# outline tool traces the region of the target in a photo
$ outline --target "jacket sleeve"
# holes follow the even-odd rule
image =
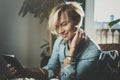
[[[48,70],[48,78],[52,78],[52,77],[56,76],[56,75],[60,69],[59,55],[59,47],[60,39],[57,39],[55,42],[53,47],[53,51],[50,59],[49,60],[47,65],[42,68]]]
[[[76,64],[71,64],[67,65],[67,66],[62,68],[61,73],[61,80],[71,80],[72,78],[72,80],[76,78]]]

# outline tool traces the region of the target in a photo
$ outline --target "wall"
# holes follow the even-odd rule
[[[43,40],[48,40],[48,35],[46,27],[47,26],[46,21],[40,24],[39,21],[39,19],[33,17],[33,15],[29,14],[28,14],[23,18],[19,16],[18,17],[18,13],[22,5],[24,0],[0,0],[0,54],[5,54],[3,53],[11,54],[15,54],[16,56],[23,65],[33,67],[39,67],[40,63],[40,55],[41,51],[40,46],[41,45],[44,43]]]
[[[86,6],[85,11],[86,9],[85,13],[86,11],[85,16],[85,30],[95,41],[96,37],[95,38],[96,34],[95,36],[96,32],[95,34],[96,31],[96,27],[94,25],[94,1],[96,0],[86,0]]]

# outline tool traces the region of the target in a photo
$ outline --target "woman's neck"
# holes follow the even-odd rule
[[[68,43],[68,49],[70,49],[71,44],[72,40],[69,40]]]

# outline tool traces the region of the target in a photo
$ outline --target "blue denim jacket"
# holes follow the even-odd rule
[[[79,45],[79,49],[76,54],[76,56],[75,56],[77,60],[76,64],[69,64],[68,66],[64,67],[62,66],[65,58],[66,58],[66,56],[68,52],[69,51],[67,42],[61,37],[60,37],[56,40],[54,44],[53,51],[51,58],[49,60],[48,64],[44,67],[43,68],[48,70],[48,77],[49,79],[56,75],[59,70],[61,69],[61,80],[93,80],[95,78],[98,72],[97,73],[98,69],[98,65],[97,65],[99,54],[100,56],[100,49],[98,45],[92,40],[87,36],[84,42]]]

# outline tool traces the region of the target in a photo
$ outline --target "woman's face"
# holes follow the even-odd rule
[[[58,34],[64,38],[64,40],[68,41],[72,40],[73,36],[74,38],[75,32],[77,29],[75,26],[74,22],[71,20],[69,20],[68,16],[64,13],[63,13],[58,20],[56,26],[55,24],[55,28]]]

